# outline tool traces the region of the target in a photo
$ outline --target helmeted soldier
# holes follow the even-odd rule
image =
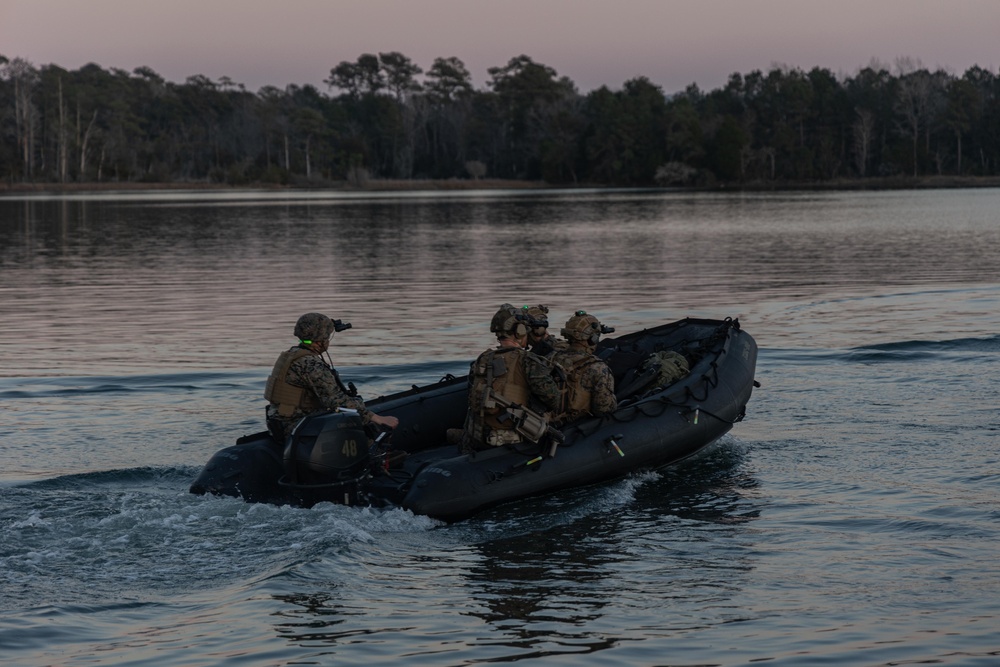
[[[471,365],[469,379],[468,409],[462,440],[463,452],[522,442],[525,438],[511,416],[511,406],[527,409],[545,418],[561,411],[562,394],[560,385],[553,376],[554,367],[548,361],[525,350],[528,333],[527,316],[511,304],[503,304],[492,319],[490,329],[496,336],[499,345],[482,353]]]
[[[348,408],[356,410],[365,424],[373,423],[393,428],[398,425],[398,418],[390,416],[379,416],[366,408],[364,402],[352,388],[345,387],[332,363],[324,361],[322,354],[328,350],[331,338],[335,331],[347,329],[352,326],[319,313],[306,313],[297,320],[293,331],[300,344],[282,353],[278,358],[267,381],[264,396],[269,402],[266,412],[268,430],[278,443],[283,443],[300,419],[309,415],[338,408]]]
[[[528,316],[528,336],[527,349],[539,356],[550,357],[557,350],[565,349],[568,345],[566,341],[557,339],[548,332],[549,323],[548,318],[549,309],[546,305],[540,304],[535,306],[524,305],[521,310]]]
[[[565,408],[556,421],[560,424],[587,416],[600,416],[614,411],[617,407],[617,400],[614,391],[614,376],[607,364],[593,354],[601,334],[613,332],[613,328],[602,325],[596,317],[581,310],[575,313],[561,330],[561,334],[568,342],[568,347],[555,353],[551,359],[566,372],[566,389]]]

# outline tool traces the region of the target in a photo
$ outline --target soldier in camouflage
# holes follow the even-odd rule
[[[548,317],[549,309],[546,305],[540,304],[535,306],[523,305],[522,310],[528,317],[529,327],[527,349],[539,356],[550,358],[555,351],[565,349],[568,345],[566,341],[557,339],[548,332]]]
[[[335,368],[320,356],[327,351],[336,326],[333,320],[319,313],[308,313],[298,318],[294,332],[300,343],[279,356],[268,379],[264,395],[269,402],[266,411],[268,431],[281,444],[303,417],[338,408],[355,409],[365,424],[373,423],[391,428],[398,426],[398,418],[390,416],[380,416],[367,409],[362,399],[343,385]],[[350,324],[342,325],[338,320],[337,325],[349,328]]]
[[[460,448],[466,452],[522,442],[524,438],[515,429],[507,409],[498,403],[498,399],[529,409],[545,417],[550,417],[561,410],[562,390],[553,376],[554,367],[546,360],[525,350],[528,333],[527,316],[511,304],[503,304],[493,318],[490,329],[497,336],[498,346],[482,353],[471,365],[469,379],[468,409]]]
[[[602,333],[611,333],[613,329],[602,325],[597,318],[582,311],[577,311],[567,322],[561,333],[568,341],[568,348],[555,353],[552,358],[566,373],[566,391],[565,408],[556,421],[560,424],[588,416],[600,416],[613,412],[617,407],[617,399],[614,392],[614,377],[609,366],[593,354]]]

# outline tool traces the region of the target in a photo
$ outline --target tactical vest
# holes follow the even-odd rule
[[[471,371],[470,402],[470,417],[477,415],[479,419],[471,419],[471,437],[478,442],[485,442],[487,433],[483,427],[493,430],[513,430],[509,422],[505,424],[497,418],[505,411],[492,399],[492,395],[499,395],[511,402],[526,407],[531,394],[523,368],[523,357],[527,352],[519,348],[500,348],[483,353],[473,364]]]
[[[267,381],[264,394],[264,398],[270,402],[278,405],[278,414],[283,417],[290,417],[298,410],[308,413],[318,410],[321,406],[314,393],[306,388],[296,386],[288,383],[286,379],[291,366],[294,361],[315,353],[309,350],[299,347],[295,347],[284,352],[279,356]]]
[[[588,367],[597,363],[602,363],[601,360],[592,355],[578,355],[570,363],[564,363],[561,359],[557,359],[557,363],[564,369],[567,375],[567,382],[564,414],[561,421],[573,420],[585,414],[591,414],[591,400],[592,394],[590,390],[582,386],[581,378]]]

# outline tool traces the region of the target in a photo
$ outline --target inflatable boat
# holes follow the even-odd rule
[[[277,443],[266,432],[245,436],[213,456],[192,484],[191,493],[234,496],[246,501],[309,506],[322,502],[379,507],[400,507],[448,522],[466,519],[482,510],[514,500],[617,479],[636,471],[660,468],[691,456],[720,438],[745,416],[746,405],[755,386],[756,342],[735,320],[686,319],[599,342],[596,353],[613,369],[619,406],[613,414],[574,421],[533,441],[464,454],[448,438],[465,423],[468,378],[447,376],[437,383],[366,401],[372,411],[399,417],[399,427],[390,433],[371,434],[352,411],[338,411],[307,417],[300,422],[286,443]],[[689,371],[682,377],[665,381],[660,363],[664,352],[682,356]]]

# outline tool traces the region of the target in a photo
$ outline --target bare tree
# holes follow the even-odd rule
[[[855,163],[859,176],[866,176],[870,150],[874,135],[876,117],[874,113],[867,109],[857,108],[856,113],[857,117],[853,125],[853,136]]]
[[[58,107],[59,119],[58,142],[58,165],[60,182],[64,183],[67,181],[68,165],[68,158],[67,135],[63,94],[62,77],[58,77]]]
[[[295,129],[299,135],[305,137],[303,146],[304,152],[306,176],[307,181],[312,179],[313,140],[322,138],[326,133],[326,124],[321,113],[314,109],[305,108],[299,110],[294,120]]]
[[[978,91],[970,80],[963,78],[952,82],[948,85],[947,96],[947,104],[944,121],[946,126],[954,133],[956,145],[956,173],[962,174],[963,134],[971,129],[973,119],[979,116],[981,104]]]
[[[76,108],[76,124],[77,144],[79,147],[79,170],[78,179],[82,181],[85,177],[89,144],[98,114],[97,108],[95,109],[86,129],[81,136],[80,102],[78,98]]]
[[[918,149],[920,133],[928,124],[932,106],[933,79],[927,70],[920,67],[920,61],[909,58],[899,58],[896,65],[899,73],[898,95],[894,107],[899,117],[899,129],[912,139],[913,177],[918,176]]]
[[[33,100],[34,87],[39,83],[39,73],[30,62],[22,58],[16,58],[4,66],[4,73],[14,84],[15,120],[15,140],[18,152],[22,161],[22,178],[30,181],[34,170],[34,159],[35,127],[37,122],[35,106]]]

